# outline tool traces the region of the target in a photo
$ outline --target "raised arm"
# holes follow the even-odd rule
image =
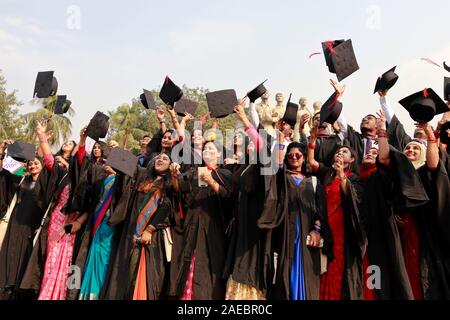
[[[388,90],[382,90],[378,92],[378,93],[380,97],[380,105],[382,110],[384,114],[388,124],[390,124],[392,120],[395,113],[394,112],[394,111],[390,105],[387,98],[387,94]]]
[[[308,163],[309,165],[312,169],[315,174],[318,170],[319,168],[319,164],[315,159],[315,146],[317,139],[317,132],[318,130],[316,126],[313,126],[310,131],[310,135],[308,147]]]
[[[39,140],[40,146],[39,146],[42,152],[45,165],[49,171],[52,171],[54,162],[54,158],[51,151],[51,148],[48,142],[48,136],[46,132],[46,127],[45,127],[38,121],[36,121],[36,125],[35,130],[37,136]]]
[[[426,162],[427,166],[430,171],[434,171],[438,168],[439,162],[439,151],[436,137],[435,136],[431,126],[429,123],[419,123],[421,124],[416,124],[416,127],[421,128],[423,129],[427,137],[427,141],[428,141],[427,145],[426,154]]]
[[[162,134],[165,134],[166,130],[167,132],[167,127],[165,121],[165,116],[164,107],[160,106],[159,106],[156,111],[156,116],[160,124],[160,127]]]
[[[237,115],[244,125],[246,133],[247,133],[251,140],[255,144],[257,151],[260,151],[264,146],[263,140],[262,139],[258,133],[255,128],[250,122],[250,121],[245,113],[244,109],[242,105],[237,105],[234,109],[234,111]]]
[[[387,132],[386,129],[386,121],[385,117],[384,112],[380,110],[377,114],[376,124],[377,126],[377,140],[379,149],[378,160],[381,164],[387,167],[389,167],[390,163],[389,145]]]
[[[85,145],[87,137],[87,127],[84,127],[80,132],[80,139],[77,152],[77,160],[79,165],[81,166],[83,162],[83,160],[86,154],[86,149]]]

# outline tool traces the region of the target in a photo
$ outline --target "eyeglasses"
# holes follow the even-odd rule
[[[296,159],[294,160],[298,160],[302,158],[303,156],[303,154],[299,153],[291,153],[289,154],[288,155],[288,159],[292,160]]]

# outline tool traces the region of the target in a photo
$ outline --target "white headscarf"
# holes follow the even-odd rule
[[[405,146],[404,152],[405,152],[409,145],[413,144],[419,146],[420,148],[420,154],[418,159],[414,161],[411,161],[413,165],[416,170],[425,165],[426,161],[426,148],[424,144],[416,140],[414,140],[412,141]]]

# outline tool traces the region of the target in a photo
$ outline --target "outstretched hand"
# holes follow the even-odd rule
[[[330,82],[335,91],[338,95],[338,97],[342,97],[346,89],[346,85],[342,85],[338,82],[332,79],[330,79]]]

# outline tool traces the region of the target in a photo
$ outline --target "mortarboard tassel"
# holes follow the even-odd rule
[[[331,55],[335,55],[336,53],[336,52],[333,46],[335,45],[335,41],[328,41],[326,42],[325,43],[326,47],[329,51]]]
[[[423,91],[423,96],[424,98],[428,98],[428,88],[425,88]]]
[[[322,53],[320,52],[313,52],[315,53],[311,53],[309,56],[309,58],[310,60],[312,56],[316,55],[320,55]]]

